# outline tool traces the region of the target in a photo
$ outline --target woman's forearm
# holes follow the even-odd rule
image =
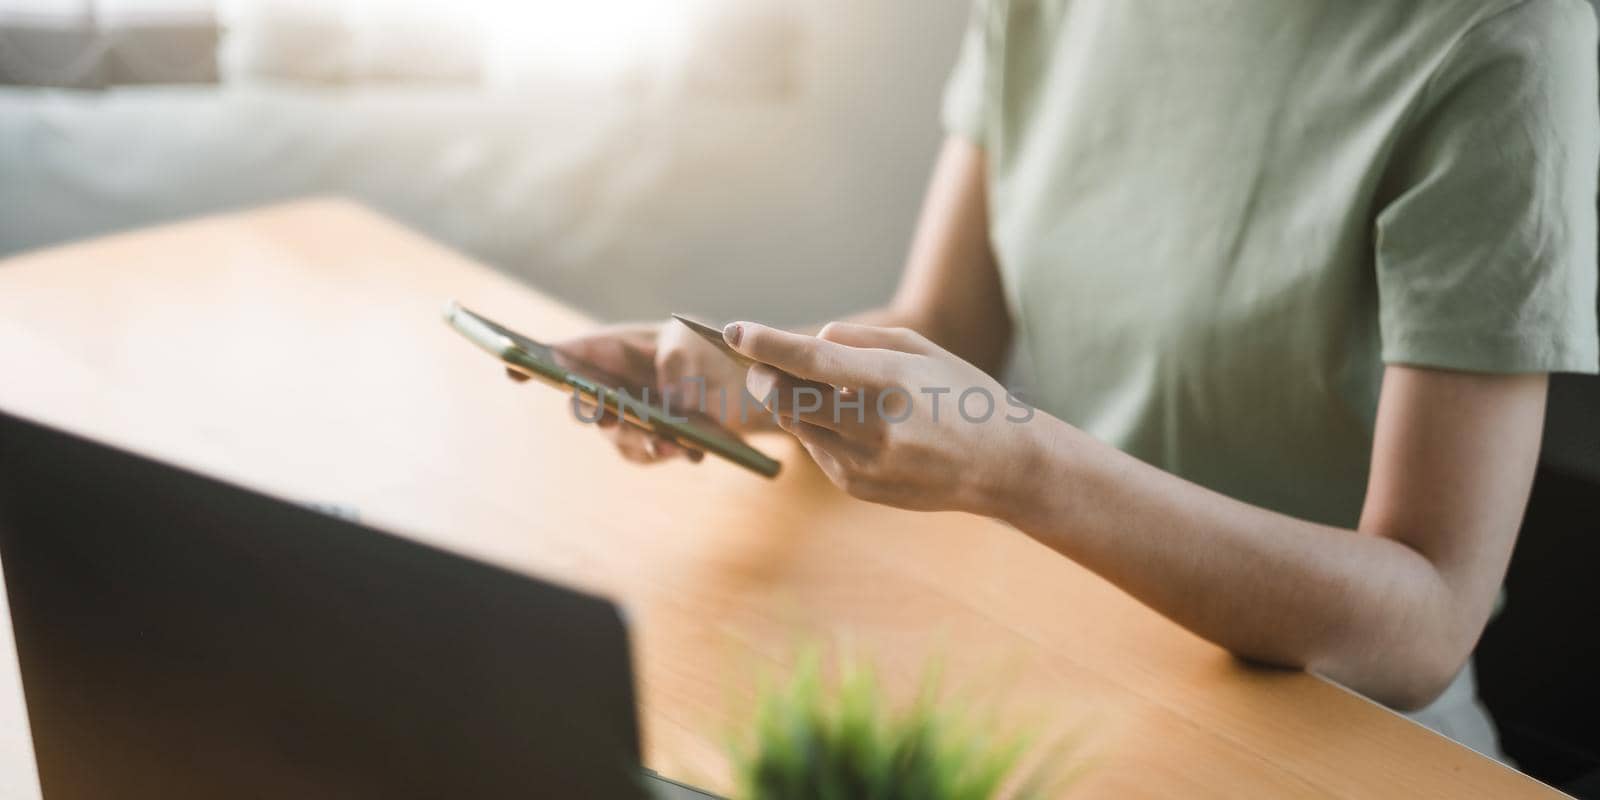
[[[996,514],[1040,541],[1102,575],[1160,613],[1239,656],[1268,663],[1312,669],[1392,705],[1410,707],[1425,703],[1447,684],[1471,648],[1482,622],[1461,621],[1439,572],[1420,553],[1392,539],[1306,522],[1237,501],[1149,466],[1053,418],[1039,415],[1029,426],[1016,496],[1001,499]]]
[[[1001,518],[1102,575],[1185,627],[1247,658],[1315,670],[1396,707],[1422,706],[1449,684],[1481,632],[1509,559],[1536,460],[1544,399],[1544,375],[1490,376],[1391,366],[1385,369],[1365,502],[1357,531],[1315,524],[1240,502],[1145,464],[1044,413],[977,421],[938,411],[936,388],[1000,397],[1006,390],[990,376],[913,331],[840,323],[809,337],[742,321],[730,326],[729,345],[760,364],[747,374],[751,393],[765,398],[830,479],[855,497],[914,510],[962,510]],[[902,392],[897,419],[848,419],[828,400],[808,409],[784,400],[786,388],[809,382],[851,387],[883,397]]]
[[[1001,518],[1107,578],[1182,625],[1246,658],[1312,669],[1395,706],[1419,706],[1444,689],[1464,662],[1487,620],[1514,544],[1537,458],[1546,382],[1545,375],[1488,375],[1396,366],[1385,367],[1366,494],[1357,530],[1315,524],[1240,502],[1147,465],[1040,411],[1024,419],[987,417],[977,421],[937,410],[939,393],[1006,395],[1006,390],[988,374],[914,331],[840,323],[809,337],[741,321],[729,328],[728,344],[759,364],[746,375],[751,394],[765,398],[831,481],[858,498],[916,510],[961,510]],[[846,419],[834,400],[803,409],[784,392],[807,383],[849,387],[884,398],[900,392],[897,419]]]

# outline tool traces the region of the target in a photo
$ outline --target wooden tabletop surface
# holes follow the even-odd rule
[[[557,338],[586,328],[585,316],[349,202],[314,200],[99,239],[0,262],[0,407],[291,499],[351,505],[367,523],[493,562],[607,594],[627,607],[635,647],[647,763],[670,775],[726,787],[723,744],[762,675],[777,674],[807,646],[844,647],[872,663],[895,691],[909,691],[932,660],[943,664],[945,686],[1014,723],[1074,742],[1065,758],[1082,771],[1071,797],[1371,797],[1506,798],[1556,795],[1551,790],[1353,694],[1306,674],[1250,668],[1139,605],[1088,572],[1001,524],[961,514],[914,514],[858,502],[838,492],[786,440],[766,437],[755,444],[785,461],[784,476],[772,483],[717,461],[640,468],[625,463],[567,412],[564,394],[506,381],[497,366],[440,322],[440,309],[451,297],[536,337]],[[9,626],[0,626],[0,798],[38,797]]]

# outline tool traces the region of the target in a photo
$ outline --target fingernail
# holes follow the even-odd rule
[[[741,323],[735,322],[729,324],[725,327],[723,332],[726,340],[730,345],[737,346],[742,336],[743,328]]]

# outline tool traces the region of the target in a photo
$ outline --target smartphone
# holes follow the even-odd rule
[[[627,389],[627,383],[597,367],[502,326],[451,301],[444,311],[445,321],[459,333],[516,371],[581,396],[610,412],[620,411],[624,422],[685,447],[713,454],[765,477],[774,478],[781,468],[780,462],[749,446],[707,418],[671,414],[658,403],[645,403],[644,398]]]

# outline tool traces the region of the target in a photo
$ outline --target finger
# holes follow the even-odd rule
[[[586,424],[594,424],[603,429],[615,428],[621,420],[613,410],[599,407],[591,397],[575,394],[569,406],[574,417],[578,422]]]
[[[690,450],[670,439],[652,434],[649,439],[652,444],[648,446],[654,453],[658,460],[668,460],[680,457],[687,457]]]
[[[629,423],[618,426],[613,433],[619,449],[623,449],[629,454],[640,457],[642,462],[653,463],[683,457],[695,460],[690,454],[699,452],[682,445],[668,438]]]
[[[617,449],[627,460],[642,464],[656,463],[660,456],[659,445],[655,443],[655,437],[633,426],[623,425],[612,430],[610,434]]]
[[[818,333],[817,338],[856,348],[883,349],[914,353],[924,353],[927,340],[910,328],[875,326],[836,321],[828,323]]]
[[[809,447],[818,447],[836,457],[855,452],[855,447],[836,431],[801,420],[787,419],[779,425]]]
[[[507,377],[518,383],[527,382],[531,377],[513,368],[508,366],[505,370]]]
[[[859,460],[861,456],[850,443],[839,437],[836,433],[801,421],[786,427],[797,439],[832,482],[842,487],[849,483],[849,471],[845,464]]]
[[[746,390],[761,402],[778,418],[797,419],[847,435],[857,435],[870,426],[866,398],[858,392],[844,393],[830,385],[798,379],[767,365],[756,365],[747,373]]]
[[[659,389],[661,405],[670,412],[679,413],[707,413],[710,409],[704,377],[697,379],[685,379],[673,382],[665,381]]]
[[[700,463],[705,456],[702,451],[665,437],[655,436],[657,457],[661,460],[669,460],[681,457],[692,463]]]
[[[734,322],[724,329],[724,340],[741,354],[801,378],[839,386],[861,387],[877,385],[888,366],[882,354],[843,345],[816,337],[792,333],[751,322]]]
[[[841,479],[842,470],[836,459],[823,448],[801,442],[802,445],[812,459],[829,479],[837,485]]]
[[[664,347],[657,347],[654,364],[658,380],[663,385],[674,384],[687,377],[689,371],[688,358],[683,348],[670,346]]]
[[[583,353],[605,352],[617,342],[639,349],[654,350],[657,326],[652,323],[624,323],[616,325],[601,326],[582,335],[565,339],[550,344],[553,349],[570,352],[576,355]]]
[[[553,343],[548,347],[559,363],[565,361],[570,364],[571,359],[589,362],[603,362],[616,361],[632,349],[631,345],[624,340],[608,338],[601,336],[587,336]]]
[[[571,340],[550,347],[555,362],[565,369],[573,371],[600,383],[611,385],[615,388],[636,391],[655,384],[655,343],[640,344],[627,338],[612,338],[601,336],[592,336]]]

